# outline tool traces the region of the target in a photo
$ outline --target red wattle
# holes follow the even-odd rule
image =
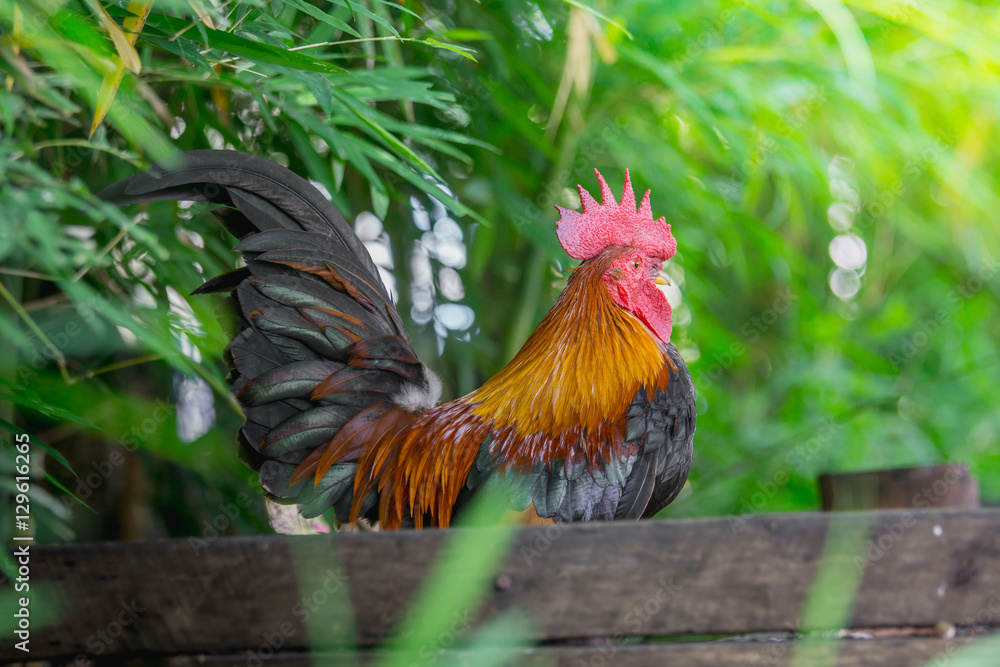
[[[633,303],[633,311],[654,333],[664,344],[669,343],[672,329],[672,310],[666,297],[661,290],[651,282],[645,282],[635,296]]]

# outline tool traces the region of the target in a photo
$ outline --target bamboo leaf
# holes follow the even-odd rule
[[[119,60],[116,70],[105,75],[98,95],[94,116],[88,136],[91,137],[104,119],[113,102],[123,77],[125,67],[138,74],[141,69],[141,63],[134,46],[152,8],[152,2],[145,2],[138,0],[131,0],[127,10],[132,14],[123,20],[123,26],[129,33],[124,33],[101,6],[103,24],[113,26],[109,30],[119,54]],[[124,46],[118,43],[124,40]]]
[[[400,161],[396,156],[381,148],[360,142],[348,135],[344,139],[356,142],[357,148],[362,151],[373,160],[380,163],[397,175],[418,189],[440,201],[457,214],[466,215],[487,226],[492,223],[444,191],[434,182],[423,177]]]
[[[132,15],[124,17],[123,24],[124,30],[128,32],[126,38],[130,45],[134,45],[137,41],[153,5],[153,0],[131,0],[127,8],[128,12]],[[139,70],[133,70],[136,74]]]
[[[400,12],[408,14],[420,20],[422,18],[414,11],[401,4],[387,0],[372,0],[376,3],[399,10]]]
[[[455,53],[474,62],[478,62],[472,54],[476,51],[470,48],[442,42],[432,38],[428,38],[422,42],[437,48],[439,48],[447,50]]]
[[[350,9],[353,14],[358,14],[367,18],[380,25],[386,30],[398,39],[401,39],[402,37],[389,20],[368,9],[362,4],[343,3],[338,0],[333,0],[338,4],[342,4]]]
[[[432,167],[428,164],[395,136],[370,117],[371,109],[350,98],[339,91],[332,92],[341,101],[380,138],[390,146],[425,170],[438,181],[443,180]]]
[[[96,510],[92,507],[84,500],[79,497],[64,485],[57,479],[47,471],[44,474],[45,479],[51,484],[63,492],[75,501],[93,513],[97,514]]]
[[[0,427],[5,429],[16,435],[29,435],[30,441],[32,446],[36,446],[44,451],[68,470],[76,476],[76,473],[67,459],[57,450],[53,447],[43,442],[36,437],[29,434],[21,428],[0,417]]]
[[[254,42],[238,35],[201,26],[205,36],[205,47],[216,48],[257,63],[279,66],[295,70],[301,70],[350,76],[349,72],[345,69],[322,60],[306,56],[299,52],[282,49],[266,44]],[[161,26],[171,32],[177,32],[187,27],[188,23],[175,17],[157,16],[155,20],[157,26]]]
[[[92,138],[95,131],[101,124],[112,104],[123,76],[124,68],[120,65],[116,71],[105,76],[98,94],[94,117],[88,134],[88,138]]]
[[[108,31],[122,64],[132,72],[137,73],[141,72],[141,61],[133,45],[135,41],[131,41],[122,29],[111,17],[105,9],[95,0],[85,0],[104,27]]]
[[[14,387],[16,391],[6,391],[0,392],[0,399],[10,402],[35,411],[48,417],[61,419],[82,425],[95,430],[102,430],[97,425],[82,417],[57,406],[48,404],[36,396],[25,393],[24,387]],[[5,382],[0,382],[0,384],[8,384]]]
[[[199,0],[188,0],[189,5],[204,25],[210,28],[216,28],[215,24],[213,20]]]
[[[359,38],[362,36],[345,22],[319,9],[310,3],[303,0],[284,0],[289,4],[306,14],[353,36]]]
[[[172,40],[152,35],[148,32],[143,35],[143,40],[167,52],[172,53],[194,64],[204,72],[214,78],[218,76],[210,62],[200,53],[196,43],[183,37]]]

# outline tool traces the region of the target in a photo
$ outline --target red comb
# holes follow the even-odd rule
[[[625,171],[624,187],[620,203],[616,202],[611,190],[599,172],[594,169],[600,184],[602,200],[599,205],[582,186],[578,185],[583,211],[579,212],[557,206],[561,219],[556,223],[558,240],[566,252],[575,259],[585,260],[596,256],[606,248],[612,246],[636,246],[669,259],[676,252],[676,242],[664,217],[654,220],[651,213],[648,189],[637,210],[628,170]]]

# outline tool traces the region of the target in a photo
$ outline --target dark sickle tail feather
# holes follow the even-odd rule
[[[358,463],[368,444],[414,421],[418,413],[402,410],[390,400],[405,389],[427,390],[432,384],[426,370],[417,359],[371,257],[344,218],[316,188],[281,165],[259,157],[235,151],[199,150],[176,155],[101,191],[98,196],[120,205],[155,200],[196,200],[222,205],[214,212],[222,225],[240,241],[237,247],[247,265],[214,278],[197,289],[195,293],[232,292],[239,312],[240,330],[228,349],[232,388],[247,418],[240,432],[241,458],[259,473],[263,488],[278,502],[300,503],[304,516],[316,516],[334,506],[339,520],[348,521]],[[371,518],[378,514],[376,491],[358,502],[362,515]]]

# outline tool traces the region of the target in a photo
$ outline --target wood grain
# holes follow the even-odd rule
[[[490,617],[507,610],[528,617],[531,641],[581,637],[631,637],[781,631],[800,627],[800,612],[823,552],[829,522],[848,522],[872,531],[870,549],[835,556],[864,571],[850,626],[932,626],[942,620],[959,625],[1000,626],[1000,510],[931,510],[906,512],[779,515],[724,519],[524,527],[478,609],[462,610],[456,618]],[[317,644],[351,646],[354,632],[361,647],[381,642],[401,618],[443,543],[455,532],[406,532],[326,536],[221,538],[207,543],[185,540],[37,547],[32,549],[31,578],[37,622],[32,628],[32,657],[151,653],[172,655],[301,650]],[[24,658],[9,642],[0,647],[1,659]],[[305,616],[323,620],[311,627],[315,640],[308,637]],[[344,613],[348,595],[354,610]],[[43,627],[41,618],[57,619]]]

